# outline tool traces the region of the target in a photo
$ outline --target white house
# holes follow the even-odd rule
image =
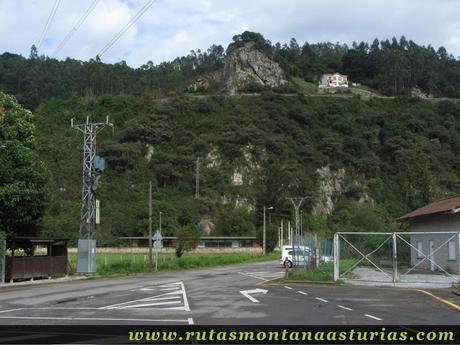
[[[325,74],[321,77],[319,85],[319,88],[348,88],[348,82],[347,75],[342,75],[338,73],[333,73],[335,74]]]

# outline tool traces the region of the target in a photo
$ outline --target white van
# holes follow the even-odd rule
[[[293,256],[295,256],[296,262],[296,266],[304,266],[309,264],[312,257],[311,249],[306,246],[298,246],[296,250],[299,251],[294,255],[293,245],[285,245],[281,247],[280,265],[284,266],[286,265],[291,269],[293,265]],[[321,255],[320,261],[325,263],[333,261],[333,257],[328,255]]]
[[[285,245],[281,247],[281,251],[280,264],[283,266],[287,265],[290,269],[293,265],[293,260],[294,262],[293,256],[295,256],[296,262],[296,266],[302,266],[308,263],[306,260],[309,260],[310,256],[310,248],[305,246],[299,246],[295,249],[299,252],[295,253],[291,245]]]

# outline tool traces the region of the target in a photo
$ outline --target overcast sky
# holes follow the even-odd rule
[[[149,9],[101,58],[103,62],[117,62],[124,60],[133,67],[137,67],[150,60],[156,64],[187,54],[193,49],[206,49],[213,44],[220,44],[226,48],[233,36],[247,30],[259,32],[273,42],[287,43],[294,36],[301,46],[305,41],[312,42],[332,41],[350,44],[354,41],[371,41],[375,38],[383,39],[404,36],[422,45],[443,46],[456,57],[460,57],[460,0],[254,0],[157,0]],[[83,15],[94,0],[61,0],[42,45],[39,53],[63,59],[69,57],[85,60],[92,58],[113,38],[148,1],[144,0],[99,0],[96,6],[85,21],[63,48],[54,55],[57,46]],[[0,0],[0,52],[8,51],[28,56],[32,45],[38,42],[56,0]]]

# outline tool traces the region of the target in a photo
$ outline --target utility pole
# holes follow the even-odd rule
[[[295,230],[294,234],[292,238],[293,244],[293,263],[294,267],[297,265],[296,254],[298,255],[299,248],[300,226],[300,215],[299,211],[302,204],[305,198],[306,197],[288,197],[288,198],[291,202],[294,208],[295,214]]]
[[[149,249],[149,266],[151,269],[152,265],[152,235],[153,237],[152,230],[152,184],[150,180],[149,185],[149,233],[148,237]]]
[[[195,198],[198,199],[199,197],[199,188],[200,176],[199,178],[200,172],[200,162],[199,158],[197,158],[196,163],[196,179]]]
[[[96,238],[95,234],[96,222],[96,198],[95,191],[97,187],[97,179],[95,167],[96,145],[96,138],[98,133],[106,127],[113,127],[113,124],[108,122],[108,115],[105,123],[90,123],[88,116],[85,123],[74,125],[72,118],[71,121],[71,127],[83,133],[84,134],[83,155],[82,193],[80,222],[78,248],[77,273],[85,273],[87,274],[96,273]]]
[[[267,208],[269,210],[273,209],[273,206],[266,208],[264,205],[263,208],[263,255],[267,254],[266,253],[266,212]]]

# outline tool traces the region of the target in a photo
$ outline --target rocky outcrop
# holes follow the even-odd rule
[[[345,189],[345,169],[340,169],[336,171],[332,171],[329,166],[326,166],[316,170],[316,172],[319,176],[319,196],[316,203],[313,207],[313,214],[317,215],[326,216],[332,214],[334,207],[334,200],[337,195],[343,193]]]
[[[251,85],[258,85],[264,87],[279,87],[288,83],[285,73],[278,63],[273,60],[263,52],[257,48],[255,42],[250,41],[239,45],[231,44],[227,49],[224,68],[198,77],[186,87],[186,90],[191,92],[204,91],[215,88],[231,94],[235,94],[239,91],[247,90]]]
[[[278,64],[262,52],[257,49],[254,42],[247,42],[239,47],[230,45],[227,51],[223,75],[224,83],[224,90],[232,94],[244,89],[251,84],[258,84],[262,86],[277,87],[288,83],[284,72]]]

